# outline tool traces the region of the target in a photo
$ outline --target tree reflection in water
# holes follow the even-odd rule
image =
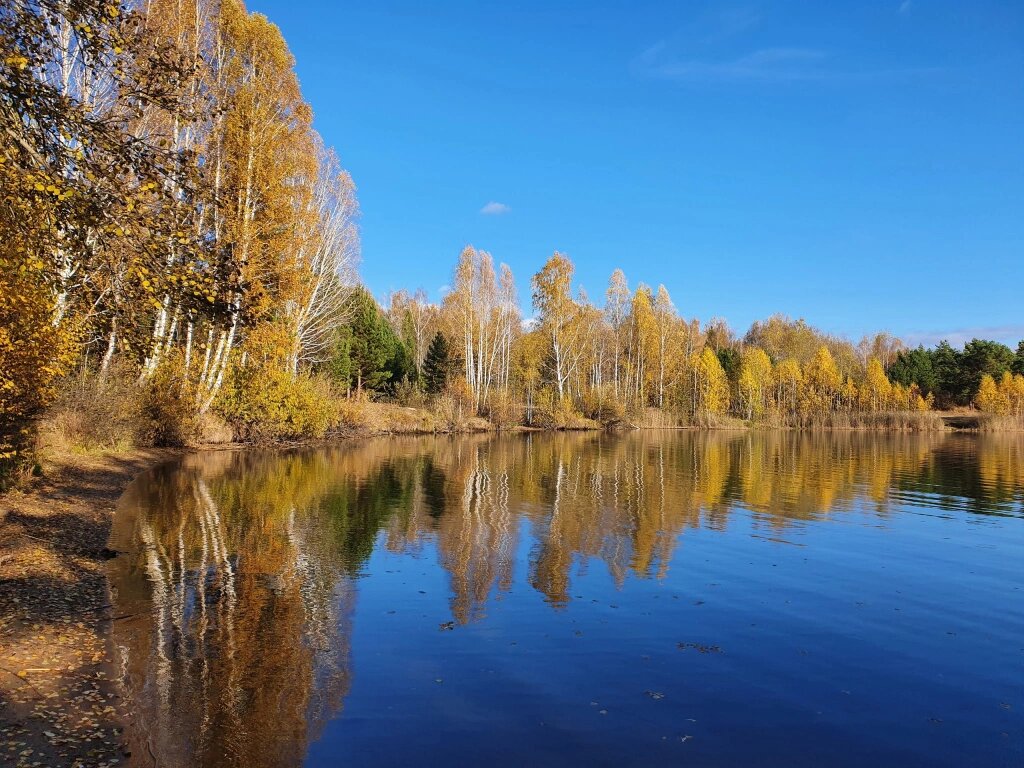
[[[628,577],[662,578],[688,529],[726,530],[731,516],[742,513],[763,536],[784,537],[789,529],[842,512],[887,516],[894,504],[1021,516],[1024,502],[1024,438],[1017,436],[822,434],[755,432],[571,434],[384,439],[298,452],[213,452],[197,454],[141,478],[124,497],[115,526],[114,547],[126,552],[110,565],[115,608],[114,637],[135,716],[133,748],[163,765],[293,765],[327,722],[339,715],[352,680],[350,641],[359,575],[377,545],[397,553],[416,553],[431,545],[449,581],[451,618],[460,625],[480,619],[494,594],[512,589],[514,567],[527,569],[526,580],[555,609],[568,605],[573,570],[599,560],[620,587]],[[529,552],[528,562],[515,562],[523,536]]]

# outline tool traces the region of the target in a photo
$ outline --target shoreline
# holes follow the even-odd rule
[[[21,488],[0,495],[0,645],[4,650],[0,665],[0,732],[4,740],[0,755],[12,765],[120,765],[131,759],[124,736],[129,713],[123,711],[119,678],[114,667],[110,627],[120,617],[112,616],[105,561],[117,555],[107,548],[118,501],[127,487],[144,471],[193,451],[296,448],[320,446],[376,437],[469,434],[518,434],[559,430],[529,429],[500,430],[492,428],[441,433],[356,431],[315,440],[258,444],[232,443],[163,449],[138,449],[124,452],[64,453],[47,457],[42,475]],[[708,429],[697,427],[622,427],[614,431],[667,431]],[[783,426],[782,431],[902,432],[897,430],[843,429],[800,430]],[[756,425],[722,425],[721,431],[781,428]],[[979,432],[946,427],[941,433]],[[603,431],[605,426],[566,431]]]
[[[119,617],[111,616],[105,561],[115,554],[106,548],[117,503],[126,487],[145,470],[184,454],[184,449],[139,449],[124,453],[72,454],[49,457],[44,473],[22,490],[11,490],[0,497],[0,682],[0,733],[3,737],[0,758],[6,765],[123,765],[131,758],[122,741],[125,714],[113,663],[110,624]]]

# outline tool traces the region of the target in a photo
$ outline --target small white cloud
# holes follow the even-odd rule
[[[899,7],[899,13],[905,15],[909,14],[912,8],[913,4],[912,0],[904,0]]]
[[[510,212],[511,208],[507,205],[503,203],[492,201],[490,201],[479,210],[482,215],[501,215]]]

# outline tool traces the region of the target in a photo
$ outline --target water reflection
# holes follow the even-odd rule
[[[128,553],[112,562],[111,579],[115,602],[115,637],[135,715],[134,750],[161,765],[294,766],[327,723],[339,717],[352,682],[351,638],[359,581],[376,546],[393,553],[432,554],[447,576],[451,619],[458,626],[482,619],[492,598],[513,588],[515,570],[556,611],[571,604],[573,578],[591,562],[601,562],[620,589],[628,578],[664,578],[688,530],[726,531],[736,514],[749,522],[756,534],[784,541],[794,530],[841,513],[869,515],[883,522],[896,509],[917,508],[1021,517],[1024,506],[1024,438],[1016,436],[805,434],[783,432],[645,433],[620,435],[580,434],[378,440],[294,453],[234,452],[202,453],[149,474],[126,493],[117,521],[113,546]]]

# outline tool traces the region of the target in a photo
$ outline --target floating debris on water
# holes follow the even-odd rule
[[[677,646],[680,650],[693,649],[703,654],[710,653],[722,653],[722,649],[717,645],[708,645],[697,643],[692,643],[678,642]]]

